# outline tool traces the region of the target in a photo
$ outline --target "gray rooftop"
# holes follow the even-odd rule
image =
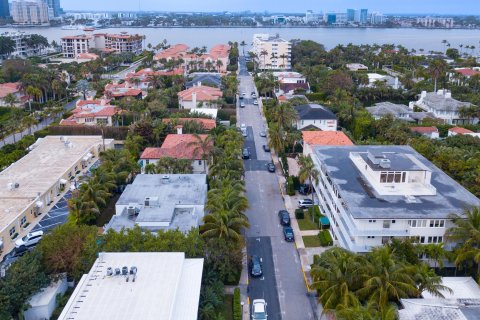
[[[328,119],[328,120],[332,119],[336,119],[335,114],[328,108],[321,105],[315,104],[306,104],[302,105],[292,107],[297,111],[300,120],[309,120]]]
[[[457,111],[462,107],[471,105],[471,103],[458,101],[458,100],[436,93],[427,93],[425,97],[423,98],[423,102],[430,107],[438,111],[449,111],[453,112]]]
[[[391,114],[392,115],[397,116],[401,114],[406,114],[410,113],[408,106],[401,104],[396,104],[389,102],[380,102],[371,107],[367,107],[366,110],[373,115],[379,116],[383,116]]]
[[[178,229],[183,232],[187,232],[192,228],[197,227],[202,221],[204,214],[203,206],[205,205],[207,192],[206,174],[181,174],[163,175],[143,174],[137,176],[134,182],[126,188],[116,204],[117,210],[123,207],[123,212],[118,212],[105,227],[106,230],[111,229],[118,231],[124,228],[133,228],[136,223],[142,227],[153,231],[163,229]],[[126,208],[131,205],[135,205],[139,210],[138,216],[129,215]],[[151,198],[150,206],[145,206],[145,198]]]
[[[453,213],[461,213],[465,207],[480,206],[480,200],[454,180],[435,166],[409,146],[315,146],[313,155],[324,164],[332,181],[336,186],[351,215],[358,219],[388,219],[394,217],[398,219],[411,219],[446,218]],[[358,170],[349,157],[350,152],[368,152],[369,151],[374,153],[389,152],[412,155],[432,173],[431,184],[437,191],[436,195],[426,196],[416,196],[416,201],[412,202],[403,196],[389,195],[379,195]]]
[[[365,162],[369,164],[370,168],[375,171],[415,171],[424,170],[424,168],[419,167],[416,163],[412,161],[409,157],[402,153],[380,153],[370,152],[370,155],[378,159],[388,159],[390,162],[390,167],[387,169],[381,167],[379,163],[373,163],[367,153],[361,153],[360,155],[364,160]]]

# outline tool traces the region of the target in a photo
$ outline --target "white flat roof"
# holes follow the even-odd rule
[[[101,136],[67,136],[68,141],[70,142],[68,146],[61,140],[61,136],[46,136],[48,137],[38,139],[32,146],[33,150],[1,172],[0,173],[0,231],[4,229],[8,224],[18,216],[39,196],[43,195],[58,182],[60,178],[95,147],[102,144],[102,140]],[[18,188],[11,189],[7,186],[12,183],[18,183]],[[111,138],[104,141],[107,145],[111,143]]]
[[[443,285],[453,290],[453,294],[445,290],[441,290],[441,293],[444,295],[445,299],[480,299],[480,287],[475,281],[472,277],[442,277],[442,285]],[[426,299],[437,299],[439,298],[426,291],[421,294]]]
[[[123,253],[100,253],[88,275],[84,275],[61,314],[59,320],[108,319],[125,320],[135,319],[150,320],[197,320],[203,265],[203,259],[186,259],[183,252],[176,253],[154,252],[125,252]],[[126,276],[107,276],[107,267],[121,268],[126,265],[130,269],[133,265],[138,269],[134,281],[132,275]]]

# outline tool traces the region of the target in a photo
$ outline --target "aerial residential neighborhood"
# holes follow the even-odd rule
[[[345,2],[314,4],[301,0],[296,3],[267,3],[219,4],[212,8],[189,0],[159,5],[142,1],[130,3],[60,0],[2,0],[0,8],[0,96],[0,319],[27,320],[64,319],[259,320],[440,319],[476,320],[480,316],[480,58],[476,31],[480,26],[477,3],[470,3],[469,12],[440,3],[434,8],[418,2],[415,9],[429,14],[410,14],[407,3],[375,3],[365,0],[353,8]]]

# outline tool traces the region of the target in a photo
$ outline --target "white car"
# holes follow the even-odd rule
[[[258,105],[258,101],[256,100],[254,100],[253,104],[256,105]]]
[[[244,108],[246,106],[244,102],[241,102],[240,105],[241,108]]]
[[[251,316],[252,320],[267,320],[267,312],[266,310],[267,304],[264,299],[254,299],[252,303],[252,309]]]
[[[15,241],[15,246],[18,248],[22,246],[31,246],[35,245],[42,239],[43,235],[43,231],[35,231],[37,232],[32,232],[27,234],[27,235],[22,238]]]
[[[240,127],[242,129],[246,129],[246,126],[243,122]]]

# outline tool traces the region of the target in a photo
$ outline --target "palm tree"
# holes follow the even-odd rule
[[[247,45],[245,41],[242,40],[240,44],[241,48],[242,46],[243,56],[245,56],[244,46],[245,47]]]
[[[158,173],[156,171],[156,165],[154,163],[150,163],[146,165],[144,171],[145,174],[154,174]]]
[[[283,54],[279,56],[282,60],[282,63],[285,69],[286,64],[285,63],[285,59],[289,58],[288,57],[288,55],[284,54]]]
[[[245,190],[244,183],[238,180],[224,180],[215,188],[210,190],[208,193],[208,198],[207,202],[206,207],[210,212],[223,212],[221,211],[229,212],[234,215],[243,216],[244,211],[248,208],[248,201],[244,194]]]
[[[17,99],[15,95],[11,93],[8,93],[4,98],[4,102],[10,106],[10,108],[13,108],[15,104],[16,102],[17,104]]]
[[[218,72],[219,74],[222,66],[223,66],[223,62],[221,60],[217,60],[216,63],[215,63],[218,70]]]
[[[391,303],[385,308],[381,311],[377,310],[375,304],[371,303],[367,303],[366,307],[362,305],[353,306],[345,308],[343,306],[339,306],[336,310],[335,315],[337,320],[380,320],[378,319],[387,320],[398,320],[397,309],[395,304]]]
[[[106,206],[106,201],[111,195],[106,189],[105,187],[99,184],[93,179],[83,184],[80,187],[81,198],[85,202],[91,202],[99,208]]]
[[[28,86],[26,89],[26,93],[29,98],[28,103],[29,101],[29,110],[31,113],[31,100],[34,99],[39,99],[42,95],[42,94],[41,90],[32,86]]]
[[[442,278],[436,274],[434,270],[424,263],[419,264],[410,267],[413,278],[418,288],[418,298],[424,292],[426,291],[433,295],[441,298],[445,298],[441,291],[446,291],[450,293],[454,293],[451,289],[443,285],[442,284]]]
[[[32,132],[32,126],[36,125],[38,122],[38,120],[32,115],[28,115],[22,119],[22,127],[27,128],[28,128],[29,134],[30,136]]]
[[[465,209],[463,215],[454,214],[449,217],[455,225],[455,226],[448,229],[445,235],[448,242],[458,244],[456,252],[457,254],[455,261],[456,265],[460,265],[464,262],[473,261],[478,264],[478,273],[480,274],[480,207],[474,207],[470,209]]]
[[[248,228],[249,224],[247,220],[244,216],[239,216],[227,211],[217,211],[209,214],[204,217],[204,224],[200,227],[200,231],[203,237],[208,238],[222,238],[228,240],[232,240],[236,242],[240,241],[242,239],[241,230],[244,228]]]
[[[264,50],[263,49],[260,53],[260,56],[264,57],[263,58],[263,70],[265,70],[266,63],[265,59],[268,54],[268,51]]]
[[[447,67],[446,63],[444,60],[440,59],[435,59],[430,62],[428,69],[429,74],[431,75],[434,80],[434,92],[438,91],[437,90],[437,79],[445,74]]]
[[[312,188],[314,184],[318,184],[319,178],[320,173],[316,167],[310,155],[306,156],[302,154],[299,155],[298,163],[300,168],[299,175],[299,179],[301,183],[303,183],[307,180],[309,180],[310,184],[309,188],[312,193],[312,201],[314,196],[313,194],[312,189]]]
[[[298,114],[296,111],[290,104],[286,103],[282,103],[274,108],[272,115],[272,119],[281,127],[285,129],[291,127],[293,123],[295,123],[298,118]]]
[[[442,40],[442,43],[444,47],[444,53],[446,49],[445,50],[446,43],[447,45],[447,40],[443,39],[445,40]]]
[[[204,173],[207,173],[207,162],[209,162],[209,160],[211,153],[212,152],[214,143],[213,142],[213,138],[211,135],[203,136],[200,135],[195,133],[193,136],[195,140],[195,141],[190,142],[187,146],[189,147],[193,147],[193,152],[196,158],[201,157],[199,158],[203,160],[204,169]]]
[[[389,247],[380,247],[374,249],[367,257],[367,263],[359,276],[363,281],[363,287],[357,290],[357,294],[361,299],[365,299],[372,303],[375,303],[381,311],[388,307],[390,301],[397,301],[401,298],[406,298],[410,296],[418,296],[418,291],[415,282],[408,269],[403,263],[396,260],[393,253]]]
[[[283,128],[276,123],[271,123],[268,130],[269,132],[269,146],[274,149],[277,153],[278,154],[283,152],[284,148],[284,139],[285,134]]]
[[[345,308],[359,305],[359,301],[355,295],[354,291],[359,285],[359,280],[358,275],[362,265],[359,257],[348,251],[342,248],[336,247],[325,252],[316,260],[312,266],[311,273],[313,280],[312,286],[318,291],[318,299],[322,304],[325,312],[330,312],[334,310],[340,305]]]
[[[83,99],[86,100],[86,94],[90,88],[90,83],[86,80],[82,79],[77,82],[76,87],[77,91],[82,93],[83,95]]]

